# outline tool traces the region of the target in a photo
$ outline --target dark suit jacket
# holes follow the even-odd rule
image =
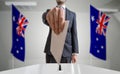
[[[62,56],[65,57],[71,57],[72,53],[78,53],[79,52],[78,47],[78,40],[77,35],[76,20],[76,14],[68,9],[66,8],[65,12],[66,10],[65,20],[69,20],[69,24],[67,33],[65,42]],[[49,29],[50,27],[49,32],[46,44],[44,51],[46,54],[51,55],[50,49],[51,41],[51,31],[52,33],[50,26]],[[49,25],[46,19],[46,15],[49,10],[47,10],[44,14],[43,12],[42,20],[43,18],[43,23],[49,26]]]

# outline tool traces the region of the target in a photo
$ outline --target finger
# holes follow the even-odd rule
[[[72,60],[72,63],[74,63],[74,60]]]
[[[64,28],[65,18],[65,13],[63,9],[61,7],[59,10],[59,32],[62,32]]]
[[[54,28],[55,26],[55,30],[56,34],[59,34],[59,30],[58,21],[58,10],[59,10],[56,6],[53,10],[53,13],[55,25]]]
[[[63,22],[63,24],[61,26],[61,30],[60,31],[62,32],[64,30],[65,22]]]
[[[72,63],[76,63],[76,60],[74,59],[73,58]]]
[[[74,63],[75,62],[73,56],[72,59],[72,63]]]
[[[51,10],[47,13],[46,18],[47,21],[49,25],[50,24],[50,20],[49,15]]]
[[[52,28],[52,24],[50,20],[51,11],[53,10],[51,10],[47,13],[46,18],[48,23],[50,27],[51,28]]]
[[[49,15],[49,18],[52,30],[56,29],[54,28],[55,24],[53,19],[54,19],[52,10]]]
[[[72,63],[76,63],[77,59],[78,58],[74,55],[72,55]]]

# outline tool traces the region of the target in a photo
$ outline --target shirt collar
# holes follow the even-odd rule
[[[57,5],[57,7],[61,7],[61,6],[65,9],[66,8],[65,4],[63,5]]]

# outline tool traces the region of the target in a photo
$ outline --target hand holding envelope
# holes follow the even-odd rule
[[[62,8],[54,7],[56,8],[51,9],[46,16],[47,21],[50,27],[54,32],[54,33],[58,35],[59,34],[63,31],[65,23],[65,10]]]
[[[59,65],[60,67],[60,62],[62,54],[65,41],[66,35],[67,35],[67,31],[69,23],[69,22],[67,19],[65,22],[65,10],[62,8],[60,8],[56,7],[52,9],[47,13],[46,18],[49,25],[52,30],[51,36],[51,40],[50,51],[53,56],[54,57],[56,61]]]

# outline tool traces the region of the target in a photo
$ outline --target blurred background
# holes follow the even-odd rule
[[[42,23],[42,14],[48,9],[52,8],[56,6],[56,0],[0,0],[0,71],[16,68],[30,65],[37,64],[45,64],[45,59],[44,48],[46,41],[49,29],[47,26]],[[80,52],[78,56],[78,60],[77,63],[79,64],[83,64],[100,67],[115,70],[120,71],[120,57],[119,59],[120,53],[120,29],[120,5],[120,0],[67,0],[66,4],[67,8],[68,8],[76,13],[77,17],[77,26],[79,45],[79,50]],[[106,13],[111,17],[107,30],[107,44],[106,42],[107,48],[107,60],[105,61],[99,59],[93,56],[89,53],[90,47],[90,4],[102,11]],[[5,4],[5,2],[9,2],[7,1],[12,2],[21,2],[19,1],[26,2],[34,2],[37,4],[34,6],[31,5],[27,6],[23,5],[19,6],[16,6],[22,14],[26,16],[26,17],[29,21],[25,34],[26,50],[25,62],[22,62],[13,57],[11,53],[10,53],[12,45],[12,19],[11,21],[12,15],[11,10],[11,6]]]

